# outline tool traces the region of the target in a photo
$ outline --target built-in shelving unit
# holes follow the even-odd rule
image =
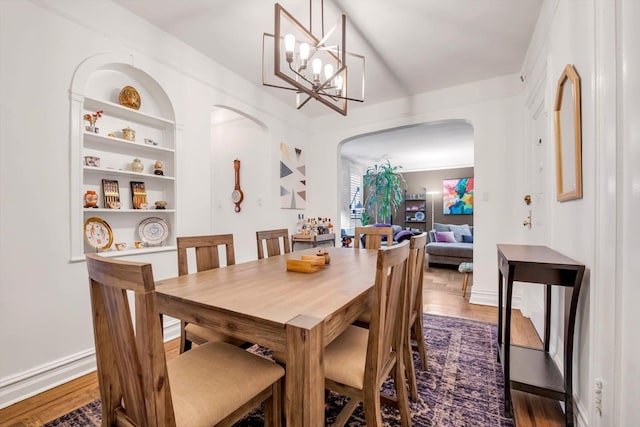
[[[422,231],[427,231],[426,228],[426,194],[419,194],[407,193],[405,190],[404,199],[404,228],[418,229]]]
[[[176,209],[176,125],[172,108],[165,92],[148,74],[126,63],[106,63],[76,75],[74,79],[87,79],[84,83],[74,81],[71,93],[71,148],[71,260],[84,260],[84,254],[97,251],[84,237],[84,224],[90,217],[99,217],[109,225],[113,234],[113,244],[108,248],[98,251],[105,256],[122,256],[144,253],[150,253],[175,249]],[[141,222],[155,216],[168,225],[169,231],[166,238],[160,242],[148,242],[142,247],[136,248],[134,242],[147,240],[141,233]],[[138,110],[118,104],[118,96],[123,86],[133,86],[140,94],[141,103]],[[120,207],[109,206],[104,197],[103,180],[117,181],[119,193]],[[133,202],[132,182],[143,182],[146,194],[146,207]],[[97,207],[85,207],[84,194],[88,191],[95,191],[98,196]],[[102,115],[96,121],[94,130],[88,127],[89,123],[83,120],[84,114],[92,114],[102,110]],[[144,169],[138,173],[132,166],[134,159],[139,159]],[[135,130],[134,139],[126,138],[123,131],[127,128]],[[156,209],[155,201],[166,201],[166,209]],[[86,157],[99,158],[99,164],[84,161]],[[115,243],[125,243],[126,249],[115,250]],[[161,173],[153,167],[158,161],[162,163]],[[75,91],[73,86],[84,88]]]

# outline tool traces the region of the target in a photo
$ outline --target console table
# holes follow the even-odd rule
[[[508,418],[513,416],[511,389],[518,390],[564,401],[565,405],[565,426],[574,426],[572,381],[573,361],[573,350],[576,312],[585,266],[545,246],[515,245],[497,244],[499,275],[498,345],[498,360],[502,363],[505,385],[505,414]],[[544,295],[545,303],[543,349],[528,348],[511,344],[511,316],[513,285],[514,281],[535,283],[545,285]],[[564,360],[563,365],[564,377],[558,369],[549,353],[551,313],[551,286],[563,286],[565,291],[564,324]]]
[[[305,243],[310,244],[314,248],[320,245],[326,245],[331,244],[335,247],[335,233],[327,233],[329,234],[307,235],[295,235],[295,234],[291,236],[291,250],[293,251],[296,243]]]

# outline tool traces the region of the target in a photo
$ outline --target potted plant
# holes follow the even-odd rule
[[[382,221],[390,221],[392,215],[400,205],[403,199],[403,193],[402,186],[405,182],[404,178],[400,172],[401,166],[392,166],[389,160],[384,163],[368,167],[363,178],[363,185],[368,191],[366,198],[367,214],[368,218],[373,219],[377,222]]]

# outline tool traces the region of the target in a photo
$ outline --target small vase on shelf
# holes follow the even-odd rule
[[[98,196],[95,191],[91,190],[87,190],[85,193],[84,198],[84,207],[87,208],[97,208],[98,198]]]
[[[135,158],[132,163],[131,166],[132,171],[135,172],[139,172],[137,173],[143,172],[144,168],[144,166],[140,160],[141,159]]]

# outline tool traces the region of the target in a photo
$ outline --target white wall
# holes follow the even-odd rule
[[[341,142],[358,135],[414,124],[451,119],[466,119],[473,127],[475,169],[475,192],[474,221],[476,232],[474,255],[474,284],[471,302],[497,305],[497,261],[496,242],[513,242],[522,220],[513,214],[515,205],[521,203],[516,185],[519,181],[518,163],[511,160],[513,156],[522,157],[518,154],[519,146],[513,142],[520,140],[522,126],[520,93],[523,89],[517,76],[510,75],[488,80],[446,89],[418,96],[412,99],[403,99],[366,107],[350,113],[347,117],[328,116],[315,120],[314,127],[313,143],[309,148],[312,157],[327,167],[309,170],[309,191],[312,195],[312,210],[316,205],[330,207],[336,217],[342,206],[338,206],[333,192],[322,191],[322,187],[337,189],[341,182],[336,167]]]
[[[640,224],[637,219],[637,214],[640,210],[640,124],[640,55],[637,42],[640,38],[640,2],[633,0],[624,0],[619,3],[617,18],[621,24],[620,32],[621,46],[619,53],[621,80],[621,126],[620,130],[622,167],[620,174],[621,184],[620,208],[622,225],[618,232],[621,239],[621,288],[618,294],[619,309],[617,322],[614,326],[619,332],[616,345],[619,349],[615,363],[617,367],[617,386],[614,390],[610,381],[605,391],[610,395],[606,400],[612,404],[607,409],[620,415],[615,421],[616,425],[632,425],[637,422],[638,404],[640,398],[640,330],[637,326],[638,313],[637,304],[640,299],[640,288],[637,281],[640,276],[640,250],[637,244],[637,238],[640,234]]]
[[[0,3],[0,93],[0,192],[2,206],[0,220],[0,407],[94,369],[92,328],[85,263],[70,263],[70,228],[82,224],[70,224],[69,89],[76,67],[88,57],[105,52],[121,52],[132,55],[134,64],[156,79],[168,94],[176,113],[180,136],[177,149],[178,221],[176,234],[202,234],[221,231],[234,232],[241,217],[247,229],[292,227],[295,223],[295,211],[281,211],[277,205],[278,149],[281,141],[303,145],[308,141],[306,119],[297,112],[179,42],[107,1],[37,1],[7,0]],[[261,141],[264,146],[262,151],[251,150],[238,140],[239,149],[212,155],[211,111],[214,105],[225,105],[255,117],[268,131]],[[229,220],[212,208],[214,199],[222,202],[223,210],[233,212],[229,200],[233,186],[233,162],[236,156],[244,162],[248,189],[242,213]],[[177,274],[175,252],[135,256],[127,259],[151,261],[157,279]],[[255,259],[254,234],[250,243],[240,244],[237,260]],[[256,199],[260,194],[265,204],[259,210]],[[257,182],[261,183],[254,194],[253,185]],[[296,114],[295,124],[287,120]]]
[[[561,203],[555,201],[555,188],[546,201],[550,206],[545,244],[585,264],[587,268],[579,305],[574,353],[574,386],[578,415],[578,425],[605,426],[634,424],[640,395],[638,358],[640,335],[634,324],[637,317],[634,308],[639,296],[637,284],[639,251],[635,242],[640,230],[634,217],[639,205],[637,164],[640,159],[638,148],[638,73],[639,65],[637,20],[640,16],[640,5],[636,0],[598,1],[547,0],[544,5],[525,63],[523,74],[528,76],[528,84],[533,84],[546,72],[547,85],[545,93],[548,109],[553,105],[557,80],[565,64],[574,64],[581,77],[583,199]],[[552,344],[561,356],[559,325],[553,325],[556,337]],[[555,166],[554,151],[548,150],[547,165]],[[553,131],[553,115],[549,114],[547,127]],[[556,306],[552,315],[560,315],[562,310]],[[601,394],[596,394],[596,384],[602,384]],[[527,86],[527,93],[536,89],[531,86]],[[524,169],[536,167],[525,163]]]

